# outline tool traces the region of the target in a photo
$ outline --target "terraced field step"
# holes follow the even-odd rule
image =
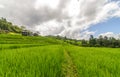
[[[21,44],[15,45],[17,44],[13,45],[15,44],[11,45],[8,44],[4,45],[0,45],[0,50],[5,50],[14,49],[25,48],[36,47],[43,46],[47,46],[45,45],[39,45],[29,44],[25,44],[21,45],[23,44],[19,45]]]
[[[78,77],[78,75],[76,67],[73,62],[72,58],[70,56],[68,51],[64,50],[64,59],[65,57],[64,62],[62,66],[63,74],[65,77]]]

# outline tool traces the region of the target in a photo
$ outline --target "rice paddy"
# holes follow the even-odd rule
[[[12,35],[0,35],[0,77],[120,77],[120,71],[119,73],[120,67],[120,48],[108,48],[82,47],[75,46],[64,43],[63,41],[52,38],[46,37],[28,37]]]

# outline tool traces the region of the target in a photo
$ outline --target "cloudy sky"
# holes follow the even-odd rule
[[[23,25],[30,29],[34,31],[39,31],[41,35],[58,35],[65,36],[69,38],[84,39],[88,39],[91,34],[95,35],[96,36],[101,35],[105,35],[118,37],[118,36],[120,32],[120,1],[118,0],[0,0],[0,17],[2,17],[6,18],[10,21],[14,23],[14,24]]]

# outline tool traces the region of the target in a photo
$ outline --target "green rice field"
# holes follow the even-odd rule
[[[66,43],[60,40],[54,39],[56,38],[44,37],[39,36],[37,37],[26,36],[14,35],[5,35],[1,34],[0,37],[0,77],[120,77],[120,48],[104,48],[90,47],[86,47],[74,46]]]

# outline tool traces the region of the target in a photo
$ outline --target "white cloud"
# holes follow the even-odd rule
[[[112,32],[105,32],[107,33],[103,33],[98,36],[102,36],[105,37],[105,36],[109,37],[113,37],[117,39],[120,39],[120,32],[119,34],[115,34]]]
[[[79,15],[80,9],[80,5],[78,0],[70,0],[69,4],[65,7],[67,8],[62,9],[68,13],[69,17],[77,17]]]
[[[1,4],[0,3],[0,8],[5,8],[5,6]]]
[[[41,7],[49,7],[53,9],[57,8],[59,4],[60,0],[36,0],[35,4],[35,8],[38,9]]]
[[[87,39],[87,38],[90,34],[94,34],[96,32],[92,32],[88,30],[92,25],[100,23],[105,21],[113,17],[120,17],[120,1],[102,0],[34,0],[14,0],[8,1],[10,0],[0,0],[0,3],[3,3],[6,7],[4,10],[0,10],[0,16],[6,17],[7,18],[11,21],[17,24],[25,25],[28,27],[33,29],[34,30],[38,30],[43,35],[57,35],[66,36],[70,38],[83,39],[83,38]]]
[[[51,21],[46,22],[38,26],[36,26],[36,30],[40,31],[41,35],[45,35],[43,36],[50,35],[55,35],[55,36],[59,34],[63,29],[64,31],[64,26],[60,23],[55,20],[51,20]]]

